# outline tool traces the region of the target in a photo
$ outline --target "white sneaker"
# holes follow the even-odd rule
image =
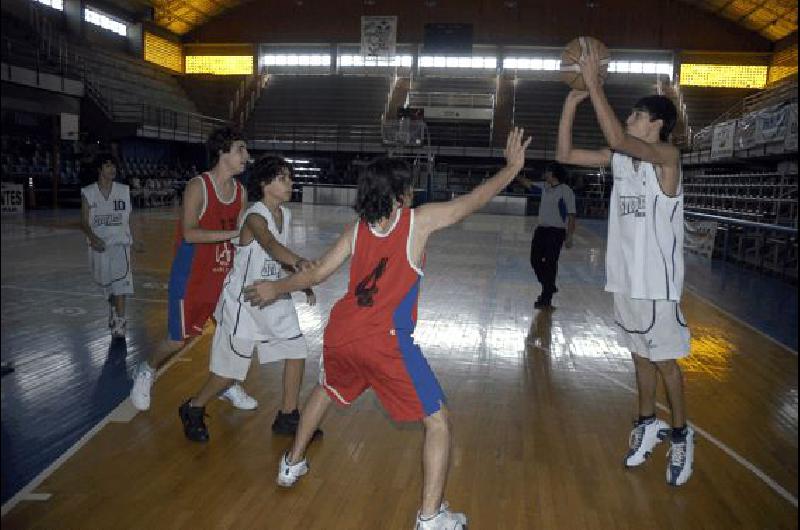
[[[667,454],[667,460],[666,479],[668,484],[675,486],[679,486],[685,484],[689,479],[692,473],[693,469],[694,437],[694,430],[687,426],[687,433],[685,439],[680,441],[673,440]]]
[[[238,383],[234,383],[225,390],[219,397],[220,400],[228,400],[236,408],[242,410],[253,410],[257,408],[259,402],[246,393],[242,386]]]
[[[112,338],[118,339],[119,338],[124,338],[126,334],[126,328],[127,320],[123,317],[119,317],[115,316],[112,320],[112,324],[111,328]]]
[[[421,518],[421,513],[418,512],[415,526],[415,530],[462,530],[466,529],[467,523],[467,518],[464,513],[454,512],[450,512],[448,502],[443,502],[438,513],[434,517],[425,520]]]
[[[153,369],[145,362],[141,362],[138,366],[136,370],[134,381],[131,393],[131,400],[134,406],[137,410],[144,411],[148,410],[150,406],[150,396],[155,374]]]
[[[633,467],[638,466],[645,462],[652,452],[655,446],[666,438],[671,430],[669,424],[659,419],[654,418],[643,422],[637,420],[634,424],[634,428],[631,432],[629,439],[629,450],[625,457],[624,464],[627,467]]]
[[[277,479],[277,484],[283,487],[291,487],[296,483],[299,478],[307,473],[309,468],[306,458],[295,464],[289,464],[289,453],[287,452],[281,457]]]

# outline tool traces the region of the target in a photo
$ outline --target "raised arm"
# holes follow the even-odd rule
[[[238,230],[204,230],[199,227],[199,220],[204,204],[204,192],[202,179],[199,176],[189,181],[184,194],[182,218],[183,230],[183,237],[189,243],[211,243],[229,240],[238,235]]]
[[[545,184],[545,180],[539,181],[534,181],[525,177],[517,175],[516,179],[522,186],[529,190],[535,187],[543,188]]]
[[[524,130],[515,127],[508,137],[505,152],[506,166],[492,177],[478,186],[469,193],[447,202],[439,203],[430,203],[415,209],[415,235],[424,235],[457,223],[486,204],[511,182],[522,168],[525,161],[525,151],[532,138],[523,141]]]
[[[572,131],[575,114],[578,106],[589,94],[583,91],[572,90],[565,100],[559,124],[556,155],[556,160],[561,163],[590,167],[604,167],[610,164],[611,158],[611,152],[608,148],[596,150],[575,149],[572,145]]]
[[[351,255],[355,225],[351,225],[344,231],[336,242],[322,257],[314,266],[277,281],[259,281],[244,289],[244,299],[253,305],[261,307],[287,293],[306,289],[323,282],[335,272]]]
[[[677,168],[679,161],[679,150],[671,144],[661,142],[655,143],[648,143],[627,133],[623,125],[617,117],[609,103],[603,89],[599,74],[599,59],[597,50],[588,42],[588,49],[579,62],[582,74],[599,123],[610,148],[615,151],[619,151],[635,158],[667,168]],[[673,186],[677,189],[677,183]]]

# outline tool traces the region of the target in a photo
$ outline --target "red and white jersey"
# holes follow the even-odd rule
[[[362,220],[355,226],[348,291],[333,307],[324,336],[325,346],[333,346],[355,341],[371,335],[392,333],[410,335],[414,330],[417,318],[417,304],[422,271],[413,264],[410,254],[414,220],[414,210],[401,208],[396,211],[393,223],[385,233],[381,233],[378,229]]]
[[[171,283],[180,284],[181,299],[194,299],[216,302],[219,297],[224,279],[230,270],[233,262],[234,248],[230,241],[211,243],[188,243],[183,236],[182,223],[179,218],[176,234],[176,252],[172,268]],[[199,216],[199,228],[203,230],[223,231],[236,230],[242,207],[243,193],[242,185],[234,179],[235,191],[232,198],[226,202],[222,200],[209,173],[204,173],[199,176],[203,184],[204,205]]]

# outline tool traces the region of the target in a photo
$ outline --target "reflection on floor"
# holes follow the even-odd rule
[[[609,296],[604,291],[604,238],[592,222],[581,223],[573,249],[563,251],[554,311],[533,311],[537,290],[527,257],[534,218],[476,216],[431,238],[415,336],[445,388],[458,432],[451,485],[455,496],[469,509],[479,528],[497,528],[492,517],[499,505],[513,512],[507,528],[525,528],[535,523],[559,526],[556,513],[574,511],[578,526],[635,524],[636,515],[626,518],[626,498],[637,495],[641,477],[597,482],[592,487],[612,489],[599,495],[579,480],[600,464],[603,473],[620,474],[618,459],[624,447],[628,419],[633,416],[632,369],[629,353],[618,345]],[[2,361],[14,363],[15,371],[2,379],[2,495],[4,503],[121,404],[130,389],[132,366],[149,352],[165,334],[166,288],[176,210],[136,212],[134,228],[147,247],[134,258],[136,294],[130,302],[127,342],[110,343],[105,302],[88,277],[85,244],[74,212],[48,213],[2,224]],[[791,497],[797,495],[797,356],[755,334],[694,294],[685,295],[683,306],[693,333],[693,355],[683,363],[691,418],[722,444],[763,472]],[[205,338],[157,382],[153,410],[100,435],[46,483],[48,493],[79,491],[82,480],[97,480],[120,460],[115,480],[136,488],[138,477],[125,471],[121,460],[141,458],[139,465],[169,465],[172,473],[190,473],[159,452],[186,446],[174,416],[175,406],[203,381],[209,341]],[[698,476],[693,487],[676,494],[664,489],[662,471],[644,484],[657,490],[652,498],[637,500],[640,513],[663,507],[655,519],[674,526],[773,521],[780,527],[797,518],[791,504],[710,442],[698,447]],[[384,466],[386,454],[373,456],[371,442],[398,450],[397,461],[408,461],[412,469],[391,476],[391,487],[405,491],[401,505],[415,506],[419,442],[413,429],[392,430],[371,396],[331,421],[316,478],[345,453]],[[263,404],[255,417],[216,409],[210,423],[215,440],[238,439],[233,432],[242,428],[241,444],[258,437],[246,454],[256,454],[277,403],[278,367],[254,367],[250,389]],[[319,256],[353,215],[348,209],[293,204],[294,249],[309,257]],[[309,307],[296,297],[300,320],[312,353],[306,372],[306,386],[313,384],[326,314],[347,285],[347,267],[317,288],[318,306]],[[790,305],[796,312],[796,289],[775,290],[761,320],[781,324],[767,330],[790,328],[796,341],[796,323],[787,327],[784,317]],[[691,278],[701,268],[690,263],[687,283],[701,294],[728,293],[714,303],[732,313],[737,300],[729,279],[716,282]],[[48,507],[24,502],[8,516],[46,526]],[[686,491],[712,505],[717,501],[735,515],[704,518],[704,511],[681,496]],[[246,495],[270,491],[263,508],[281,502],[271,485],[272,478],[261,474]],[[495,505],[488,501],[497,487],[474,482],[480,475],[509,481]],[[70,498],[82,508],[95,506],[101,522],[105,508],[88,492]],[[340,515],[340,503],[330,507],[331,528],[355,527]],[[216,516],[198,507],[188,518],[209,526]],[[271,465],[280,448],[272,443],[257,458]],[[538,492],[531,508],[519,506],[526,487]],[[102,499],[114,498],[114,485],[101,483]],[[682,508],[675,515],[662,505],[677,498]],[[744,510],[750,495],[763,503],[753,512]],[[375,527],[368,509],[356,527]],[[300,528],[306,519],[299,517],[277,527]],[[155,512],[144,512],[136,522],[144,527]],[[565,498],[551,499],[548,488],[560,489]],[[219,525],[230,525],[233,516],[220,514]],[[102,447],[112,447],[113,457],[99,457]],[[165,500],[156,492],[144,505]],[[547,479],[535,476],[537,469],[550,471]],[[227,476],[240,470],[215,467]],[[409,435],[412,446],[396,448]],[[702,272],[714,278],[714,266]],[[62,505],[57,513],[75,513]],[[550,501],[553,514],[540,505]],[[314,520],[324,520],[324,506]]]

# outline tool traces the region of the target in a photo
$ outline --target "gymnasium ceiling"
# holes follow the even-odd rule
[[[783,38],[797,30],[797,21],[798,5],[796,0],[679,0],[730,20],[774,42]],[[122,3],[142,8],[152,7],[154,11],[154,23],[178,35],[183,35],[204,24],[214,17],[249,0],[118,0],[114,3]],[[364,0],[372,5],[381,0]]]

